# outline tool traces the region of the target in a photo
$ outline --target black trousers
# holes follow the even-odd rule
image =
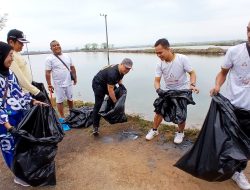
[[[93,127],[99,127],[100,120],[101,116],[98,114],[102,104],[105,96],[106,94],[106,89],[100,85],[97,81],[94,80],[96,79],[93,79],[92,84],[92,90],[93,88],[95,98],[95,102],[93,110]]]

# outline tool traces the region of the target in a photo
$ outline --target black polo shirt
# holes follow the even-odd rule
[[[123,77],[125,75],[121,74],[120,73],[118,68],[118,64],[116,65],[112,65],[105,67],[101,70],[98,72],[94,78],[94,82],[99,84],[100,85],[104,88],[107,89],[107,84],[110,85],[114,85],[118,83]]]

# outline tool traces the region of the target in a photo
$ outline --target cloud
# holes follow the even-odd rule
[[[25,0],[12,0],[8,1],[4,0],[0,0],[1,6],[0,13],[4,12],[8,13],[8,20],[4,29],[0,33],[0,39],[5,41],[7,33],[10,29],[16,28],[22,30],[31,42],[29,46],[31,50],[48,50],[50,40],[57,39],[65,49],[71,49],[77,47],[84,47],[84,44],[94,42],[100,44],[106,41],[104,17],[99,15],[102,13],[107,14],[109,43],[116,46],[129,45],[140,45],[153,44],[158,38],[167,37],[171,42],[210,41],[216,40],[245,39],[246,35],[245,27],[250,19],[249,14],[250,1],[242,0],[233,1],[225,0],[202,0],[204,1],[196,0],[163,0],[136,0],[130,1],[108,0],[103,1],[95,0],[62,0],[58,1],[52,0],[35,1]]]

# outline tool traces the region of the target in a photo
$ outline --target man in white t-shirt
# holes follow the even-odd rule
[[[237,45],[232,47],[228,49],[227,53],[226,53],[224,62],[221,67],[221,70],[216,77],[215,87],[210,90],[210,95],[215,95],[219,92],[221,87],[225,82],[228,74],[226,90],[223,95],[237,108],[245,110],[248,114],[244,116],[244,125],[239,119],[240,127],[248,137],[250,137],[250,98],[249,100],[250,94],[250,21],[247,27],[247,32],[248,42]],[[245,164],[239,171],[234,174],[232,178],[238,185],[242,189],[250,189],[250,185],[246,177],[243,172],[246,166]],[[239,118],[236,113],[237,118]]]
[[[55,89],[57,108],[61,117],[61,118],[65,118],[64,111],[63,102],[65,98],[66,97],[69,108],[72,109],[73,107],[73,84],[76,85],[77,81],[76,75],[76,71],[71,59],[67,54],[63,54],[59,42],[55,40],[53,40],[50,44],[51,49],[53,53],[53,54],[49,55],[46,60],[46,79],[48,86],[49,92],[53,93]],[[75,78],[73,82],[72,81],[70,72],[70,70]],[[52,86],[51,79],[51,74],[52,72],[53,84],[55,86]]]
[[[185,55],[173,53],[170,47],[169,43],[167,39],[159,39],[155,44],[155,50],[156,54],[161,60],[161,62],[157,64],[156,68],[154,84],[157,93],[160,94],[164,91],[160,87],[161,76],[165,82],[165,86],[164,90],[179,90],[190,89],[197,94],[200,91],[196,87],[196,76],[195,72],[191,66],[188,59]],[[146,136],[147,141],[152,139],[159,134],[158,128],[163,119],[162,115],[155,113],[153,127]],[[177,131],[174,139],[174,143],[179,144],[183,141],[184,135],[184,130],[186,122],[184,121],[178,125],[178,131]],[[188,78],[187,72],[190,76],[190,82]]]

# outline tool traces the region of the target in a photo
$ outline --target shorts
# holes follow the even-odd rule
[[[54,84],[54,88],[56,97],[56,103],[62,103],[66,98],[69,101],[73,101],[73,85],[68,86],[66,87],[62,87],[55,85]]]

